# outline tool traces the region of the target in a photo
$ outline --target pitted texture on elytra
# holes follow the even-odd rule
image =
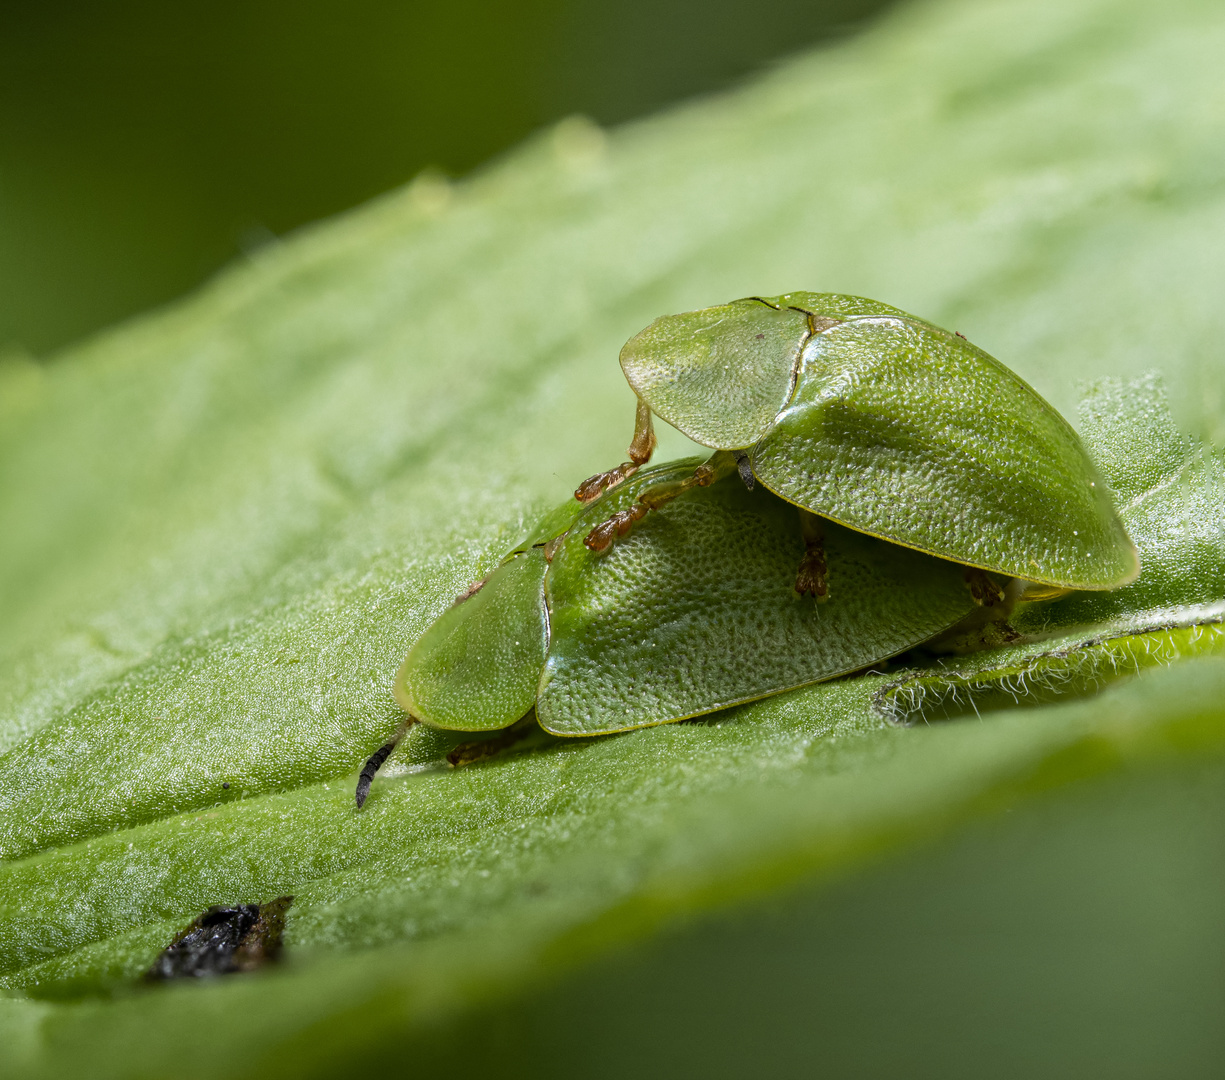
[[[1032,580],[1081,589],[1110,588],[1132,580],[1138,571],[1135,550],[1111,502],[1108,490],[1071,427],[1019,377],[961,337],[909,318],[855,318],[813,338],[805,349],[795,396],[774,427],[752,452],[753,470],[766,486],[786,498],[857,529],[944,557]]]
[[[535,547],[497,568],[479,590],[446,611],[434,622],[409,653],[395,681],[396,698],[415,717],[434,726],[459,730],[494,730],[507,727],[524,715],[533,705],[548,640],[548,625],[542,587],[546,565],[542,550]]]
[[[858,669],[899,652],[947,628],[974,608],[959,567],[830,524],[826,537],[830,598],[824,605],[795,594],[794,581],[804,548],[796,509],[762,489],[749,493],[735,477],[685,494],[653,514],[604,554],[593,554],[581,545],[585,522],[581,518],[558,550],[546,582],[553,638],[537,704],[537,717],[544,728],[562,735],[595,734],[646,726],[696,715]],[[681,478],[692,464],[652,469],[604,496],[593,519],[629,505],[647,482]]]
[[[795,292],[773,297],[762,297],[765,301],[781,308],[792,307],[802,309],[820,319],[844,320],[868,316],[891,316],[914,318],[900,309],[873,299],[845,294]]]
[[[746,299],[707,309],[662,317],[628,341],[620,353],[620,363],[630,385],[657,415],[699,443],[716,449],[749,447],[765,433],[787,401],[798,356],[808,332],[808,319],[802,312],[771,307],[757,300]]]

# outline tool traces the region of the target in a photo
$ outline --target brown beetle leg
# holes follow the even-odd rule
[[[961,655],[986,649],[996,648],[1019,641],[1021,636],[1007,621],[1018,601],[1024,598],[1026,582],[1013,577],[1002,590],[1002,601],[989,605],[983,604],[973,609],[954,626],[921,646],[923,650],[937,654],[951,653]],[[970,570],[966,571],[966,579],[970,581]],[[992,586],[996,583],[988,579]]]
[[[534,708],[524,717],[492,738],[458,744],[446,756],[447,762],[453,767],[460,767],[489,759],[504,750],[522,741],[538,729]]]
[[[615,537],[626,535],[637,521],[641,520],[651,510],[657,509],[693,487],[705,487],[737,471],[736,455],[727,451],[717,451],[705,462],[696,468],[693,475],[682,480],[649,485],[639,495],[637,501],[628,508],[618,512],[592,529],[584,539],[585,546],[594,551],[602,551],[610,545]]]
[[[799,508],[801,529],[806,549],[798,570],[795,585],[796,592],[803,596],[811,593],[818,602],[823,602],[828,597],[827,568],[823,544],[824,534],[822,518],[802,508]]]
[[[594,551],[603,551],[610,545],[615,537],[627,535],[634,523],[646,515],[650,508],[641,503],[634,503],[627,509],[616,513],[593,528],[584,539],[584,543],[587,548]]]
[[[638,400],[634,434],[627,452],[630,459],[615,468],[588,478],[575,491],[575,499],[585,503],[594,499],[610,488],[622,482],[633,474],[650,459],[656,446],[656,438],[653,428],[652,415],[649,406]]]
[[[368,759],[361,772],[355,793],[356,806],[359,811],[367,798],[375,775],[412,725],[419,722],[414,717],[408,716],[400,725],[394,737],[374,752]]]
[[[982,569],[975,567],[967,567],[964,576],[976,604],[985,607],[992,607],[1003,604],[1005,600],[1005,590]]]

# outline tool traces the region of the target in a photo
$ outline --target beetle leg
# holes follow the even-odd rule
[[[828,597],[827,568],[823,544],[824,532],[822,520],[819,516],[799,507],[801,529],[806,549],[798,570],[795,585],[796,592],[803,596],[810,593],[814,596],[817,602],[823,602]]]
[[[520,742],[538,729],[534,709],[523,718],[508,728],[500,732],[494,738],[458,744],[447,755],[447,762],[454,767],[459,767],[485,760]]]
[[[627,452],[630,459],[615,468],[588,478],[575,491],[575,498],[581,502],[589,502],[634,474],[653,454],[656,444],[651,411],[644,401],[638,400],[634,434]]]
[[[631,529],[634,523],[646,515],[651,508],[637,501],[625,510],[616,513],[593,528],[584,539],[585,546],[594,551],[602,551],[608,547],[616,536],[625,536]]]
[[[627,452],[632,462],[639,466],[648,462],[657,445],[657,440],[653,427],[652,409],[640,399],[637,403],[634,433]]]
[[[921,646],[923,650],[938,654],[951,653],[961,655],[986,649],[996,648],[1021,640],[1021,635],[1007,622],[1017,602],[1025,598],[1026,582],[1013,577],[1002,591],[1002,601],[992,605],[981,605],[972,610],[954,626]]]
[[[356,789],[355,798],[357,809],[361,809],[367,798],[374,776],[404,736],[410,726],[418,722],[415,718],[410,716],[401,722],[394,737],[374,752],[368,759],[362,769]]]
[[[585,547],[598,552],[606,549],[616,536],[625,536],[637,521],[641,520],[651,510],[657,509],[692,488],[709,486],[718,480],[737,471],[737,461],[733,452],[717,451],[705,462],[696,468],[693,475],[682,480],[655,484],[647,487],[640,493],[636,502],[626,509],[618,512],[592,529],[584,539]]]
[[[985,607],[992,607],[1005,603],[1005,590],[982,569],[975,567],[967,567],[964,576],[976,604]]]

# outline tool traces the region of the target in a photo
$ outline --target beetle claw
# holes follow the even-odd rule
[[[584,539],[585,546],[591,551],[603,551],[610,545],[614,537],[622,537],[628,534],[634,524],[648,513],[651,508],[639,502],[626,509],[616,513],[593,528]]]
[[[609,520],[601,523],[591,530],[584,539],[584,545],[590,550],[598,552],[606,549],[612,541],[615,534],[615,527],[613,522]]]
[[[489,739],[462,743],[454,747],[446,756],[447,763],[456,768],[486,760],[519,743],[539,729],[535,721],[534,709],[522,720]]]
[[[794,589],[801,596],[812,594],[817,602],[824,602],[828,597],[827,566],[824,550],[824,525],[820,517],[800,507],[799,513],[801,529],[806,549],[798,570]]]
[[[982,569],[974,567],[967,567],[964,576],[976,604],[985,607],[994,607],[1005,602],[1005,590]]]
[[[592,501],[611,488],[619,484],[634,474],[640,467],[639,463],[625,462],[615,468],[593,476],[582,482],[574,492],[575,499],[583,503]]]
[[[823,548],[820,544],[808,548],[802,560],[796,576],[795,591],[801,596],[809,594],[814,596],[817,602],[822,602],[828,598],[827,568]]]

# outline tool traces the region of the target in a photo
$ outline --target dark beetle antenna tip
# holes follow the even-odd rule
[[[750,459],[747,453],[740,451],[736,451],[735,453],[738,472],[746,488],[750,491],[754,490],[755,484],[755,480]]]
[[[369,793],[374,776],[401,739],[403,730],[391,740],[382,746],[371,755],[366,762],[361,772],[355,794],[356,807],[360,810],[363,806]]]

